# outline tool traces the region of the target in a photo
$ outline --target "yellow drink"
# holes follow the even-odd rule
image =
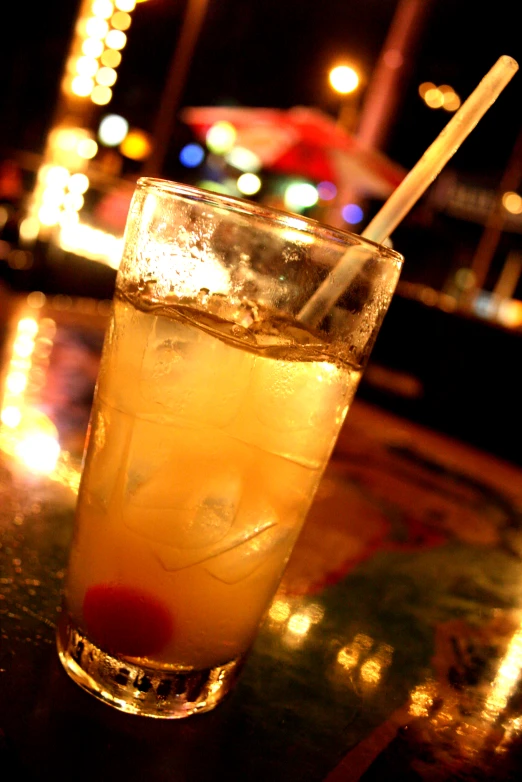
[[[213,708],[232,687],[282,575],[345,416],[398,277],[402,258],[392,251],[319,224],[249,203],[161,180],[141,179],[137,184],[127,222],[123,256],[118,273],[113,315],[104,346],[81,484],[58,642],[59,656],[69,676],[90,693],[121,710],[156,717],[176,718]],[[348,250],[353,263],[352,278],[339,302],[314,326],[306,327],[296,316]]]
[[[114,655],[138,659],[142,665],[200,671],[241,658],[251,645],[301,527],[358,380],[359,371],[326,361],[326,347],[291,322],[254,321],[258,330],[238,327],[231,338],[229,323],[186,307],[144,312],[127,300],[116,299],[113,325],[107,339],[91,425],[89,453],[83,475],[78,506],[76,535],[71,554],[67,591],[68,609],[75,625]],[[157,619],[162,628],[147,627],[153,641],[129,640],[124,624],[136,625],[132,605],[140,595],[164,609]],[[114,628],[100,626],[99,616],[107,607],[117,593],[115,612],[129,614]],[[97,617],[89,623],[89,595],[94,595]]]

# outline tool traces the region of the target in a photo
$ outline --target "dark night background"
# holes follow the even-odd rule
[[[237,104],[286,108],[295,105],[317,106],[335,115],[339,105],[327,81],[328,70],[338,59],[347,58],[356,62],[368,80],[383,44],[398,0],[303,0],[248,0],[210,0],[183,96],[182,105]],[[449,83],[464,100],[500,55],[507,54],[521,61],[522,51],[516,4],[505,0],[481,5],[467,0],[426,0],[427,9],[419,42],[406,65],[409,73],[385,151],[402,165],[410,168],[450,118],[446,112],[427,109],[416,90],[420,82]],[[79,3],[74,0],[56,0],[43,4],[16,4],[10,8],[10,18],[2,11],[2,89],[0,93],[0,147],[40,151],[51,119],[59,81]],[[109,111],[120,112],[143,129],[151,129],[185,7],[185,0],[149,0],[137,5]],[[452,165],[494,181],[504,167],[520,127],[522,86],[518,75],[460,149]]]
[[[485,226],[478,220],[463,220],[448,213],[429,196],[445,176],[495,195],[522,127],[522,78],[519,72],[466,140],[437,181],[393,234],[394,246],[406,257],[402,280],[420,287],[420,298],[395,297],[371,360],[401,375],[419,377],[426,391],[422,400],[403,398],[378,383],[361,391],[400,412],[485,447],[511,459],[520,460],[516,436],[506,441],[503,431],[519,426],[516,359],[520,352],[520,328],[510,331],[467,311],[449,313],[434,305],[439,292],[448,292],[458,269],[469,267]],[[361,104],[397,8],[398,0],[247,0],[210,0],[178,108],[221,104],[288,108],[296,105],[313,106],[337,117],[341,103],[328,84],[328,70],[342,59],[355,64],[364,77],[357,97]],[[516,3],[508,0],[480,4],[466,0],[427,0],[417,43],[406,59],[400,94],[382,150],[406,169],[411,168],[449,120],[448,112],[429,109],[418,95],[418,85],[426,81],[449,84],[464,101],[500,56],[506,53],[522,63],[522,44]],[[22,152],[41,153],[52,119],[72,31],[80,4],[74,0],[56,0],[43,4],[16,4],[1,15],[0,159]],[[100,117],[107,113],[120,113],[134,126],[152,132],[188,0],[148,0],[136,6],[111,104],[94,109]],[[6,268],[8,283],[17,289],[37,285],[42,290],[103,297],[110,297],[115,273],[106,267],[76,258],[75,263],[61,265],[68,278],[45,273],[39,278]],[[483,289],[491,292],[509,252],[522,253],[522,222],[515,229],[502,233]],[[190,173],[178,163],[179,150],[192,134],[180,121],[174,127],[162,176],[190,182]],[[127,162],[124,176],[138,178],[142,164]],[[522,299],[520,280],[514,298]],[[492,411],[486,421],[482,411]]]

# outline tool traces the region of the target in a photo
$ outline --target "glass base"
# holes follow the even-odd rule
[[[73,680],[85,690],[104,702],[124,712],[156,718],[174,719],[208,711],[216,707],[234,685],[244,661],[244,656],[226,664],[203,670],[169,670],[137,665],[111,655],[96,646],[62,614],[57,633],[57,642],[59,657],[66,671]]]

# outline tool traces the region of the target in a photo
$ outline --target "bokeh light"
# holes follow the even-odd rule
[[[94,1],[91,7],[91,12],[93,16],[98,17],[104,19],[108,19],[112,15],[114,8],[113,3],[109,0],[94,0]]]
[[[44,179],[47,186],[59,188],[64,188],[67,184],[70,177],[70,173],[68,169],[62,166],[50,166],[45,172]]]
[[[108,114],[101,120],[98,131],[98,137],[102,144],[109,147],[115,147],[122,143],[128,132],[129,128],[129,124],[125,118],[116,114]]]
[[[514,299],[504,299],[499,305],[497,315],[498,321],[504,325],[511,328],[520,328],[522,325],[522,302]]]
[[[112,27],[117,30],[125,31],[130,27],[131,23],[131,16],[126,12],[118,11],[111,17],[110,22]]]
[[[70,207],[60,213],[58,219],[58,223],[62,228],[66,227],[70,227],[78,224],[79,220],[79,216],[77,210],[76,212],[74,208]]]
[[[522,214],[522,197],[517,193],[512,191],[508,191],[503,194],[502,199],[502,204],[505,209],[510,213],[515,215]]]
[[[94,86],[94,82],[92,78],[85,76],[77,76],[72,80],[71,87],[72,92],[76,95],[80,97],[86,97],[90,95],[92,90]]]
[[[47,298],[43,292],[39,291],[31,291],[27,297],[27,302],[30,307],[36,309],[40,309],[45,305]],[[35,334],[38,330],[38,323],[33,319],[29,319],[32,320],[36,327]]]
[[[105,49],[102,54],[100,58],[102,65],[108,67],[113,68],[117,68],[121,62],[122,58],[122,53],[114,49]]]
[[[30,357],[34,349],[34,339],[30,335],[26,334],[21,334],[14,340],[12,351],[13,351],[13,355],[22,358],[26,358]]]
[[[44,226],[50,227],[57,224],[58,220],[60,216],[60,210],[58,206],[54,206],[43,204],[38,211],[38,218],[41,224]]]
[[[17,395],[21,394],[25,391],[27,384],[27,376],[24,372],[18,371],[11,371],[7,376],[5,382],[6,387],[8,391],[12,394]]]
[[[17,456],[34,472],[49,473],[55,469],[60,453],[60,446],[58,440],[51,435],[36,431],[29,434],[18,442],[15,451]]]
[[[101,106],[107,105],[112,99],[112,88],[118,78],[114,69],[120,65],[122,57],[119,50],[123,49],[127,42],[125,31],[131,26],[132,20],[131,13],[135,8],[136,0],[92,0],[80,13],[75,29],[75,37],[71,49],[74,54],[68,58],[65,75],[62,82],[62,88],[66,93],[89,99],[95,104]]]
[[[74,192],[82,194],[86,192],[89,187],[89,179],[85,174],[81,173],[74,173],[70,178],[68,182],[68,188],[70,192]]]
[[[36,319],[32,317],[24,317],[18,322],[17,331],[20,334],[24,334],[33,337],[38,333],[39,328],[38,323]]]
[[[96,155],[98,150],[98,146],[96,142],[92,139],[84,139],[79,141],[77,147],[77,152],[80,157],[87,160],[94,158]]]
[[[65,191],[63,187],[47,186],[42,194],[42,201],[45,205],[50,206],[59,206],[63,201],[65,195]]]
[[[424,82],[419,85],[418,92],[420,96],[429,108],[435,109],[442,108],[449,112],[454,112],[460,107],[461,103],[460,97],[456,93],[450,85],[443,84],[438,87],[433,82]]]
[[[444,97],[443,109],[449,112],[453,112],[458,110],[461,104],[461,100],[459,96],[454,92],[450,94],[445,94]]]
[[[241,171],[255,173],[261,168],[262,164],[260,158],[252,151],[246,148],[239,146],[235,146],[226,154],[225,158],[228,164]]]
[[[179,155],[179,160],[185,167],[194,168],[198,166],[204,160],[205,153],[201,145],[194,143],[189,143],[182,148]]]
[[[88,57],[97,58],[102,54],[104,47],[103,42],[99,39],[87,38],[82,45],[82,53]]]
[[[452,112],[456,111],[461,105],[461,101],[459,97],[455,92],[451,86],[444,84],[439,86],[438,90],[439,89],[443,96],[443,103],[442,107],[445,111]]]
[[[424,82],[419,85],[418,91],[421,98],[424,99],[426,94],[429,90],[436,89],[436,85],[434,83],[430,82]]]
[[[459,289],[464,290],[470,290],[475,287],[477,282],[475,273],[472,269],[465,267],[460,267],[455,273],[454,279],[456,284]]]
[[[351,66],[341,65],[332,69],[329,74],[329,80],[332,87],[335,91],[343,95],[348,94],[356,90],[359,84],[359,77],[356,71]]]
[[[223,154],[230,151],[234,145],[237,134],[235,127],[231,123],[224,121],[218,121],[208,131],[206,135],[206,143],[211,152],[218,154]]]
[[[496,319],[498,304],[498,298],[493,294],[491,292],[482,290],[477,294],[472,303],[472,307],[475,314],[479,317],[488,320],[492,320]]]
[[[112,97],[112,91],[110,87],[98,85],[93,88],[91,95],[92,102],[98,105],[107,105],[110,101]]]
[[[284,202],[286,207],[291,210],[298,210],[312,207],[317,203],[319,196],[317,188],[313,185],[309,183],[299,182],[295,182],[288,185],[284,194]]]
[[[99,69],[96,74],[95,79],[98,84],[102,86],[110,87],[114,85],[117,79],[117,74],[115,69],[103,66]]]
[[[93,17],[88,19],[85,25],[85,30],[88,37],[96,39],[103,39],[107,34],[109,30],[109,26],[106,20],[97,17]]]
[[[105,37],[105,42],[107,47],[111,49],[120,50],[124,48],[127,41],[127,37],[125,33],[119,30],[113,30],[115,29],[109,31]]]
[[[19,226],[19,235],[22,242],[28,243],[34,241],[38,237],[39,231],[39,221],[34,217],[28,216],[22,220]]]
[[[50,135],[51,143],[56,145],[60,150],[70,152],[75,150],[78,142],[78,133],[76,129],[70,128],[60,128],[53,131]]]
[[[21,409],[13,405],[9,405],[4,408],[1,412],[0,419],[2,423],[10,428],[16,428],[19,424],[22,418],[22,414]]]
[[[79,211],[83,208],[84,200],[82,193],[73,192],[67,194],[64,198],[63,202],[64,208],[68,210]]]
[[[253,195],[261,189],[262,183],[261,178],[254,173],[243,173],[237,180],[237,187],[239,191],[245,195]]]
[[[317,185],[317,189],[318,193],[320,199],[325,201],[332,200],[337,194],[337,188],[333,182],[327,181],[322,181]]]
[[[95,75],[98,69],[98,63],[96,59],[92,57],[83,56],[78,58],[75,65],[75,70],[80,76],[84,76],[91,77]]]
[[[444,96],[442,92],[435,86],[434,88],[427,90],[424,96],[424,100],[427,106],[432,109],[441,108],[444,103]]]
[[[120,147],[120,152],[126,157],[133,160],[142,160],[148,157],[152,150],[152,143],[148,134],[141,130],[137,129],[133,129],[127,134]]]
[[[351,225],[355,225],[361,222],[364,216],[364,213],[362,209],[358,204],[351,203],[344,206],[341,211],[342,216],[345,222]]]

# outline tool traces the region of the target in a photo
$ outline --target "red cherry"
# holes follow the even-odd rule
[[[88,635],[104,649],[114,654],[135,657],[149,656],[160,652],[170,639],[173,631],[173,621],[169,609],[154,596],[133,587],[108,583],[95,585],[86,591],[83,604],[83,614]]]

